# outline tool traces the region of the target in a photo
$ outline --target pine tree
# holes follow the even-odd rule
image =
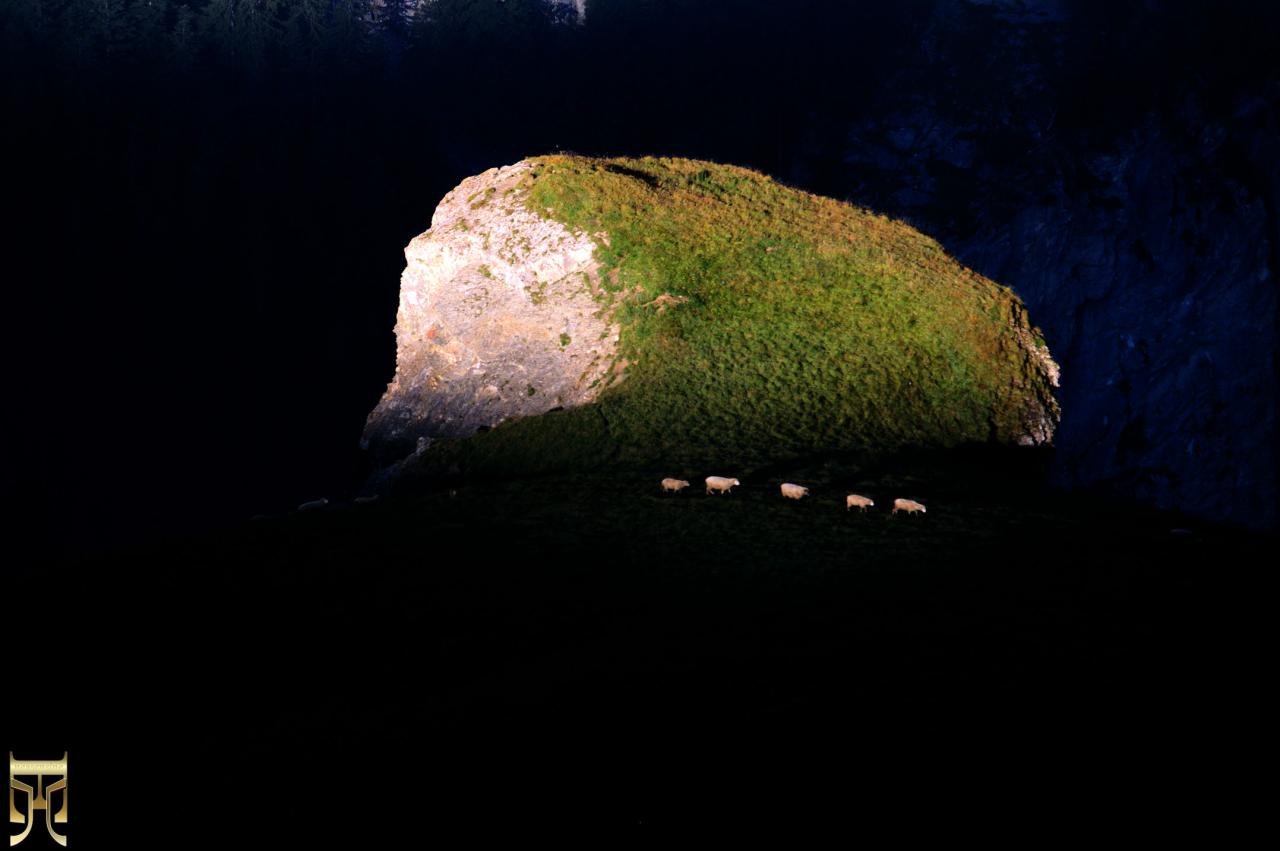
[[[339,0],[332,5],[329,27],[325,34],[324,53],[338,70],[350,67],[353,63],[363,60],[372,48],[371,32],[377,22],[378,10],[374,0]]]
[[[416,0],[377,0],[376,7],[378,24],[382,31],[402,43],[408,41],[412,36],[415,20],[418,15],[420,3]]]
[[[474,44],[495,39],[509,43],[528,44],[543,35],[557,19],[559,7],[545,0],[433,0],[430,6],[434,35],[442,43],[455,45]]]
[[[127,53],[133,45],[134,39],[127,13],[126,0],[71,0],[58,14],[56,28],[59,32],[58,40],[63,48],[65,60],[82,73],[91,73],[88,69],[99,69],[101,63]]]
[[[281,33],[277,22],[278,0],[238,0],[235,9],[235,18],[239,49],[239,61],[251,77],[258,77],[263,73]]]
[[[209,49],[211,55],[218,61],[231,66],[238,57],[237,8],[236,0],[209,0],[196,18],[196,44]]]
[[[162,57],[165,37],[165,20],[169,5],[169,0],[133,0],[128,12],[129,25],[135,33],[137,48],[149,57]]]
[[[182,73],[188,73],[195,65],[198,51],[197,36],[197,22],[194,14],[188,6],[178,6],[173,27],[169,35],[169,52],[175,67]]]

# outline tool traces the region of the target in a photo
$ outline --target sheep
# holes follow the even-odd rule
[[[918,513],[927,513],[926,507],[922,504],[913,500],[901,498],[894,499],[893,509],[891,513],[894,514],[901,510],[909,514]]]
[[[789,483],[783,483],[780,488],[782,496],[786,498],[798,500],[809,494],[809,489],[800,485]]]
[[[664,492],[678,492],[687,487],[691,484],[686,480],[681,480],[673,478],[664,478],[661,483]]]
[[[861,511],[865,513],[866,509],[875,505],[874,501],[864,496],[853,494],[846,495],[846,511],[854,507],[859,507]]]
[[[300,512],[322,509],[329,504],[328,498],[321,498],[316,500],[305,502],[299,505],[297,509]]]
[[[729,478],[717,476],[710,476],[705,479],[707,494],[715,493],[725,493],[730,492],[732,487],[740,485],[740,481],[736,478]]]

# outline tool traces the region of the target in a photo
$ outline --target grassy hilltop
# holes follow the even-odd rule
[[[939,244],[909,226],[836,200],[795,190],[749,169],[684,159],[549,156],[532,159],[533,167],[518,186],[531,210],[596,237],[600,278],[583,282],[621,328],[617,362],[597,403],[547,416],[523,418],[431,453],[432,460],[471,470],[553,469],[613,462],[697,464],[723,460],[749,464],[821,451],[953,445],[969,441],[1013,443],[1026,434],[1046,437],[1058,417],[1051,390],[1057,371],[1017,295],[953,261]]]

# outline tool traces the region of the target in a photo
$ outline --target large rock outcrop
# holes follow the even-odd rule
[[[467,438],[512,419],[493,440],[468,441],[470,463],[506,471],[554,458],[557,465],[595,464],[601,458],[645,463],[728,458],[740,463],[839,449],[878,449],[984,441],[1037,445],[1051,440],[1058,421],[1058,369],[1020,300],[1010,291],[954,262],[935,241],[899,221],[775,183],[756,171],[692,160],[556,156],[531,159],[468,179],[441,201],[428,231],[411,242],[399,298],[396,375],[366,424],[365,445],[383,467],[442,438]],[[535,417],[556,408],[579,409],[595,401],[589,416]]]

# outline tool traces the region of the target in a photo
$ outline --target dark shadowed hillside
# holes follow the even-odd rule
[[[731,495],[664,494],[657,482],[672,469],[516,478],[473,477],[402,491],[378,502],[258,521],[231,534],[169,542],[47,571],[19,571],[11,583],[22,600],[53,600],[75,631],[54,631],[42,646],[60,664],[36,666],[24,679],[32,692],[60,694],[57,704],[14,709],[26,739],[69,743],[98,820],[81,830],[104,833],[130,789],[99,778],[120,771],[116,741],[145,752],[181,751],[152,797],[155,827],[205,820],[201,835],[215,842],[252,832],[264,841],[394,842],[418,834],[527,832],[618,836],[692,823],[732,828],[846,819],[854,811],[867,831],[885,824],[951,832],[964,823],[995,834],[1033,832],[1070,815],[1070,831],[1123,825],[1154,834],[1225,830],[1220,815],[1244,801],[1232,760],[1253,748],[1259,637],[1242,590],[1256,588],[1267,539],[1054,492],[1043,486],[1044,450],[1015,447],[902,455],[873,461],[851,455],[802,458],[770,467],[733,469],[743,482]],[[263,766],[285,766],[291,780],[273,788],[269,805],[210,820],[211,804]],[[349,783],[373,771],[395,805],[379,818],[351,808]],[[37,634],[48,613],[27,605],[10,620],[17,635]],[[779,481],[808,483],[813,493],[798,504],[779,497]],[[924,501],[926,515],[890,515],[896,494]],[[866,515],[843,505],[849,490],[876,498]],[[946,823],[912,821],[921,806]]]

